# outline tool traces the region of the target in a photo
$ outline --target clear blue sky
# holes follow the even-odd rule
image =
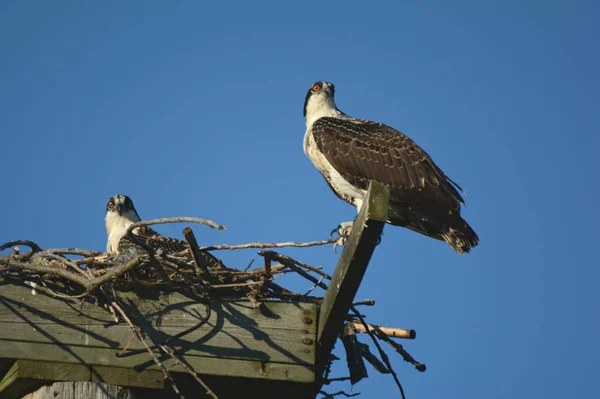
[[[226,233],[195,228],[202,244],[323,239],[338,222],[354,218],[355,210],[335,197],[302,151],[304,94],[315,80],[334,82],[338,107],[352,116],[384,122],[411,136],[468,194],[464,215],[480,235],[481,243],[469,256],[458,256],[446,244],[388,225],[357,297],[377,300],[367,317],[373,323],[417,329],[418,339],[404,346],[429,369],[420,374],[394,354],[390,355],[409,398],[533,398],[595,397],[600,345],[597,340],[600,272],[594,240],[599,238],[598,196],[600,101],[599,2],[483,1],[296,2],[104,1],[1,1],[0,6],[0,120],[2,175],[0,241],[31,239],[46,247],[105,248],[104,212],[107,199],[116,192],[131,195],[142,218],[193,216],[210,218],[229,227]],[[365,398],[397,397],[393,380],[370,369],[370,377],[353,388]],[[332,271],[338,258],[329,247],[282,252]],[[243,267],[255,256],[254,251],[221,254],[228,265]],[[180,237],[182,226],[159,227],[160,232]],[[284,282],[301,291],[309,287],[302,280]],[[337,377],[348,374],[343,360],[334,370]],[[329,390],[350,389],[342,383]]]

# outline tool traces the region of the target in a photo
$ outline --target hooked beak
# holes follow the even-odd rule
[[[119,215],[120,216],[121,216],[123,209],[123,204],[120,204],[120,203],[116,205],[116,209]]]

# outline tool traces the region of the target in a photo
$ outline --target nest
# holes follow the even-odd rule
[[[260,299],[276,299],[297,301],[318,302],[322,299],[308,295],[318,286],[328,288],[322,281],[328,275],[317,268],[265,248],[296,247],[307,247],[334,243],[336,239],[299,243],[290,242],[280,243],[252,243],[237,245],[220,245],[199,247],[192,230],[188,227],[183,232],[189,248],[179,252],[171,253],[153,247],[132,233],[135,228],[155,224],[187,222],[201,223],[220,229],[224,228],[204,219],[190,218],[173,218],[140,222],[131,226],[125,238],[135,243],[138,250],[136,254],[110,255],[106,253],[75,248],[42,249],[37,243],[25,240],[11,241],[0,246],[0,252],[12,248],[10,256],[0,256],[1,273],[4,278],[21,280],[36,284],[39,289],[45,289],[52,295],[65,298],[80,298],[95,294],[103,287],[120,290],[133,290],[142,294],[150,290],[164,292],[175,290],[191,291],[210,297],[246,297],[256,306],[260,306]],[[264,258],[264,267],[251,268],[252,262],[243,270],[227,267],[221,260],[208,252],[218,250],[232,250],[256,248],[264,249],[258,253]],[[314,284],[306,293],[294,293],[273,281],[287,273],[296,273]],[[27,246],[30,250],[22,253],[20,246]]]
[[[175,382],[153,352],[156,348],[179,362],[178,357],[168,345],[153,343],[140,327],[133,324],[118,302],[118,291],[133,291],[142,296],[149,293],[171,292],[176,290],[190,292],[199,297],[210,300],[225,297],[246,297],[254,307],[260,307],[262,299],[321,303],[323,298],[310,295],[317,286],[327,291],[326,281],[332,278],[319,267],[314,267],[272,250],[283,247],[310,247],[337,243],[337,238],[311,242],[253,243],[237,245],[219,245],[199,247],[193,232],[188,226],[182,231],[188,245],[185,250],[177,252],[164,251],[133,234],[134,228],[156,224],[188,222],[202,224],[219,229],[225,228],[205,219],[183,217],[167,219],[158,219],[136,223],[129,227],[126,236],[139,250],[115,256],[103,252],[72,248],[43,249],[35,242],[24,240],[11,241],[0,246],[0,252],[11,249],[9,256],[0,256],[0,277],[27,285],[57,297],[92,301],[105,307],[118,319],[124,320],[131,328],[135,337],[144,343],[149,354],[171,383],[175,392],[179,392]],[[346,353],[350,377],[328,378],[331,362],[336,359],[332,354],[325,369],[324,383],[349,380],[354,384],[368,375],[363,360],[369,361],[379,372],[392,374],[404,398],[404,393],[387,357],[378,344],[378,340],[388,344],[419,371],[425,371],[425,365],[418,362],[399,344],[389,338],[415,338],[415,331],[382,327],[365,323],[363,315],[353,306],[341,338]],[[209,251],[245,249],[250,248],[262,249],[258,253],[264,260],[263,266],[251,268],[253,261],[243,270],[228,267]],[[288,273],[293,273],[308,281],[310,285],[304,293],[294,292],[276,283],[276,279]],[[358,342],[356,333],[368,333],[377,349],[383,362],[370,352],[368,345]],[[218,398],[191,368],[180,362],[213,398]],[[374,305],[374,300],[359,301],[353,305]],[[342,392],[325,394],[327,398],[340,395],[353,396]],[[22,246],[29,247],[28,251],[21,251]]]

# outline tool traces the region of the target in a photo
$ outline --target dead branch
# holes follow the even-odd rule
[[[35,253],[32,259],[35,258],[45,257],[53,259],[63,263],[68,266],[75,270],[86,277],[90,277],[90,274],[86,272],[77,265],[68,259],[51,252],[47,251],[40,251]]]
[[[48,249],[45,251],[60,255],[76,255],[88,257],[98,256],[104,254],[103,252],[95,251],[91,251],[83,249],[75,248],[55,248],[51,249]]]
[[[270,248],[293,247],[305,247],[320,246],[330,244],[336,242],[338,239],[330,239],[318,241],[304,242],[299,243],[295,242],[269,243],[253,242],[245,244],[231,245],[225,244],[210,246],[200,247],[200,250],[210,251],[215,250],[233,250],[255,248]]]
[[[321,288],[327,291],[327,286],[319,280],[303,270],[301,267],[297,266],[298,262],[284,255],[279,254],[273,251],[260,251],[259,255],[264,256],[263,257],[279,261],[296,272],[303,277],[307,279],[315,284]],[[312,268],[312,272],[319,269]]]
[[[30,262],[24,262],[9,258],[11,257],[0,256],[0,264],[13,267],[22,270],[46,274],[54,274],[72,281],[86,288],[89,286],[89,280],[86,278],[64,269],[40,265]]]
[[[263,278],[260,285],[259,284],[259,289],[260,293],[264,295],[265,291],[266,293],[266,288],[267,284],[271,279],[272,273],[271,260],[266,258],[265,259],[265,265]]]
[[[111,302],[111,306],[118,311],[121,316],[131,328],[136,336],[142,343],[154,361],[161,370],[165,378],[169,380],[174,391],[181,399],[186,399],[179,390],[174,380],[168,370],[160,361],[156,356],[146,341],[145,334],[140,328],[133,324],[121,307],[115,302]]]
[[[0,246],[0,252],[10,247],[16,246],[19,245],[25,245],[31,248],[33,252],[41,251],[41,248],[35,242],[27,240],[15,240],[6,243]]]
[[[183,229],[183,234],[187,242],[190,247],[191,252],[194,259],[196,273],[198,277],[203,277],[207,282],[214,283],[215,280],[208,269],[206,263],[202,261],[200,252],[197,241],[193,232],[191,228],[187,227]]]
[[[350,308],[356,316],[357,316],[375,345],[379,353],[387,368],[393,376],[395,382],[398,387],[401,394],[402,399],[406,399],[406,397],[402,385],[399,380],[395,372],[392,367],[388,357],[379,344],[376,339],[374,333],[370,332],[364,319],[360,313],[353,307]]]
[[[333,398],[337,396],[342,396],[350,398],[351,397],[359,396],[361,394],[359,393],[355,393],[349,394],[343,391],[339,391],[334,393],[328,393],[322,390],[318,392],[321,393],[319,394],[326,395],[319,399],[328,399]]]
[[[314,289],[322,283],[322,281],[324,278],[325,277],[321,276],[318,281],[318,282],[313,285],[303,296],[304,297],[308,296]]]
[[[182,223],[182,222],[203,224],[215,229],[222,230],[226,230],[225,226],[217,224],[210,220],[198,218],[190,217],[176,217],[174,218],[164,218],[141,221],[133,224],[128,227],[126,234],[128,234],[136,228],[138,227],[145,226],[160,224],[177,223]]]
[[[371,299],[367,299],[365,300],[361,300],[353,303],[352,306],[357,306],[361,305],[370,306],[374,306],[375,304],[375,300]]]
[[[285,255],[278,253],[274,251],[260,251],[259,255],[280,261],[282,263],[288,264],[291,263],[295,265],[299,266],[307,270],[315,273],[329,280],[331,280],[332,277],[328,274],[322,271],[319,267],[315,267],[311,266]]]
[[[366,324],[370,331],[376,332],[378,336],[381,334],[390,337],[408,339],[413,339],[417,336],[415,330],[408,330],[400,328],[383,327],[376,325]],[[358,333],[366,333],[367,331],[364,325],[360,322],[355,320],[353,323],[354,327]]]
[[[92,280],[86,288],[88,292],[91,292],[109,280],[117,277],[141,264],[148,259],[143,256],[138,256],[130,260],[121,266],[115,267],[103,275]]]
[[[402,345],[397,343],[393,341],[388,337],[382,334],[381,335],[375,332],[376,336],[382,340],[390,345],[397,352],[402,356],[404,361],[412,364],[418,371],[422,372],[426,371],[426,365],[418,362],[404,349]]]

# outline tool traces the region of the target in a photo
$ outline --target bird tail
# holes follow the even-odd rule
[[[457,253],[461,254],[468,253],[474,247],[478,245],[479,239],[476,233],[466,221],[460,216],[459,211],[453,211],[449,212],[444,210],[414,206],[408,206],[401,204],[390,204],[389,213],[389,222],[393,225],[402,226],[430,237],[447,242]]]
[[[470,252],[470,249],[478,245],[479,239],[476,233],[466,221],[462,217],[458,216],[448,228],[446,231],[441,233],[442,237],[457,253],[461,254]]]

